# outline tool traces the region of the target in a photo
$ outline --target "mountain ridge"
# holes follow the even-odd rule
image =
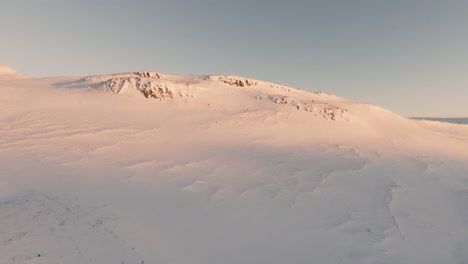
[[[347,109],[334,104],[337,101],[345,101],[346,99],[338,97],[334,95],[322,92],[315,92],[305,91],[294,88],[249,78],[230,75],[175,75],[149,71],[142,71],[138,72],[133,72],[113,74],[86,76],[73,81],[54,84],[58,87],[81,88],[91,88],[106,92],[118,94],[125,94],[142,95],[147,98],[160,100],[175,100],[177,98],[188,101],[207,93],[201,90],[213,89],[224,90],[229,95],[229,88],[234,88],[243,91],[256,100],[261,101],[267,101],[273,104],[278,104],[287,105],[298,110],[306,111],[330,120],[348,120],[346,116]]]

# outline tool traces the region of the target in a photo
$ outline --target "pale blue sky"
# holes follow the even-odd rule
[[[72,0],[41,1],[0,0],[0,64],[6,64],[26,74],[37,77],[68,75],[82,75],[147,70],[178,74],[216,74],[239,75],[274,82],[306,90],[327,92],[351,99],[374,103],[406,116],[468,116],[468,0],[340,0],[158,0],[154,1]]]

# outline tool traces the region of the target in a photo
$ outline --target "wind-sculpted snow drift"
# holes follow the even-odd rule
[[[234,76],[180,76],[149,72],[139,72],[81,77],[23,78],[9,67],[8,78],[0,79],[0,237],[0,263],[65,263],[69,264],[96,263],[339,263],[468,263],[468,126],[407,119],[377,106],[347,100],[330,94],[308,92],[267,82]]]

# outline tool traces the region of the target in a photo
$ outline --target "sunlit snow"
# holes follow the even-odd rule
[[[407,119],[377,106],[348,100],[330,94],[308,92],[267,82],[234,76],[180,76],[149,72],[79,77],[28,78],[2,65],[0,75],[0,263],[16,264],[29,263],[105,264],[156,263],[206,264],[231,263],[331,263],[468,263],[468,126]]]

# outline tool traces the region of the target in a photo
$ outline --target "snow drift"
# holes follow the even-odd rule
[[[0,81],[5,81],[19,79],[26,79],[30,78],[29,76],[22,74],[18,72],[12,68],[6,65],[0,64]]]

